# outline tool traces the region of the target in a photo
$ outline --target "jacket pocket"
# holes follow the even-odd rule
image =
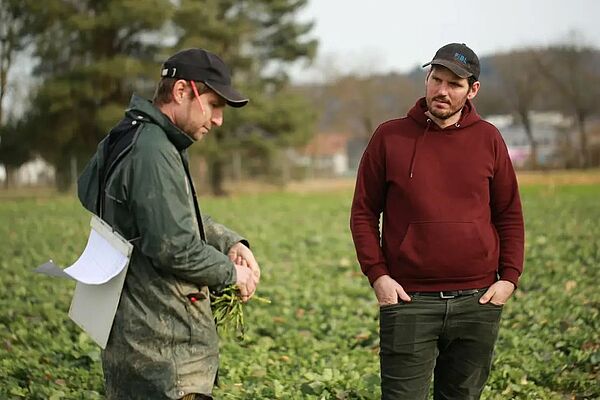
[[[417,222],[409,225],[405,236],[400,246],[399,253],[400,262],[414,267],[421,272],[417,274],[426,279],[427,272],[431,270],[432,276],[440,277],[440,273],[446,277],[460,277],[469,276],[468,270],[482,264],[488,257],[489,252],[481,236],[480,230],[475,222]]]
[[[176,279],[176,283],[177,289],[185,305],[185,310],[187,317],[186,321],[189,335],[189,344],[205,343],[207,338],[216,333],[215,329],[214,318],[212,314],[208,288],[204,286],[199,289],[197,285]]]
[[[200,292],[203,288],[204,287],[200,287],[196,284],[174,277],[173,280],[174,278],[175,285],[177,290],[182,297],[182,298],[192,294]]]

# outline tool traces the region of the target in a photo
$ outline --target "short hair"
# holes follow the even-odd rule
[[[162,78],[159,82],[153,97],[153,103],[158,106],[164,105],[169,103],[173,100],[172,91],[175,83],[181,79],[175,78]],[[195,81],[196,86],[200,95],[210,90],[203,82]],[[191,87],[188,92],[191,98],[195,97]]]

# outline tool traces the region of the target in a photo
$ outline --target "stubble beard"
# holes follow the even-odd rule
[[[444,99],[438,98],[434,98],[427,101],[428,110],[430,113],[432,115],[440,120],[446,120],[452,117],[461,111],[466,103],[467,97],[466,95],[462,100],[457,107],[452,107],[445,111],[439,111],[434,109],[431,105],[434,101],[441,101],[451,105],[452,104]]]
[[[192,120],[191,116],[193,111],[191,107],[192,107],[192,103],[190,103],[190,108],[188,108],[185,123],[181,124],[181,126],[178,126],[181,130],[193,140],[195,141],[199,141],[203,139],[204,135],[202,131],[203,126],[199,126],[199,124]]]

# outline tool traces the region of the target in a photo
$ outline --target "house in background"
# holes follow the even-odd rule
[[[330,133],[325,132],[316,134],[310,142],[304,147],[296,151],[296,155],[294,158],[296,162],[304,165],[310,170],[309,175],[316,177],[339,177],[348,175],[350,172],[348,154],[348,144],[350,137],[348,133],[332,132]]]
[[[598,117],[593,119],[587,123],[588,145],[590,160],[591,165],[600,165],[600,117]]]
[[[39,156],[25,163],[11,173],[10,180],[12,186],[17,187],[50,186],[54,184],[55,176],[55,168]],[[2,186],[6,185],[8,177],[7,172],[4,166],[0,164],[0,182],[2,182]]]
[[[572,121],[561,114],[556,112],[531,112],[530,117],[533,137],[537,144],[537,160],[539,165],[548,167],[555,166],[559,160],[559,156],[558,152],[566,132],[571,129]],[[511,159],[516,168],[525,167],[531,154],[531,149],[528,137],[522,124],[511,115],[495,115],[484,118],[489,122],[496,126],[500,132],[508,148]]]

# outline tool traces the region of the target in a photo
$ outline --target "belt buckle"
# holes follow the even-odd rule
[[[456,295],[446,295],[445,296],[444,291],[440,291],[439,294],[440,294],[440,298],[443,299],[452,299],[456,297]]]

